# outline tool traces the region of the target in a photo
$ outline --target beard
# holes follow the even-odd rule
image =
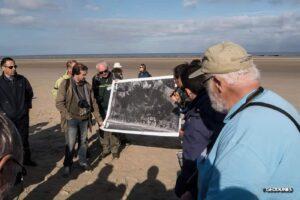
[[[207,88],[208,95],[210,99],[212,108],[219,112],[223,113],[227,113],[229,111],[226,108],[226,102],[222,99],[218,93],[213,91],[212,85],[211,82],[209,82]]]

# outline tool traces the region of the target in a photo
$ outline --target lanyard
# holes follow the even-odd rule
[[[241,111],[246,108],[249,103],[256,97],[262,93],[263,93],[264,89],[263,87],[259,87],[256,91],[247,98],[245,103],[238,108],[234,113],[230,115],[229,119],[231,119],[237,114]]]

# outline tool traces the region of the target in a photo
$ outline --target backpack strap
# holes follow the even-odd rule
[[[291,120],[294,124],[300,133],[300,125],[298,123],[289,113],[282,109],[278,107],[271,104],[266,103],[262,102],[250,102],[248,103],[244,106],[238,111],[240,112],[246,108],[252,106],[257,106],[266,107],[272,109],[281,113]]]
[[[65,79],[66,81],[65,90],[67,91],[70,85],[71,80],[69,79]]]

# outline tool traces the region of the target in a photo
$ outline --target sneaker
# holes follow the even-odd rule
[[[89,164],[85,163],[81,163],[80,165],[79,163],[80,168],[84,171],[91,171],[91,166]]]
[[[69,177],[71,173],[71,171],[70,167],[64,167],[63,174],[62,176],[65,178]]]
[[[120,153],[112,153],[112,155],[113,159],[117,159],[120,158]]]
[[[24,160],[23,164],[27,166],[36,167],[37,165],[37,163],[31,160]]]
[[[103,153],[102,151],[100,155],[101,159],[102,159],[109,155],[111,153],[107,151],[103,151]]]
[[[86,156],[87,158],[91,158],[91,154],[89,150],[90,149],[87,149]]]

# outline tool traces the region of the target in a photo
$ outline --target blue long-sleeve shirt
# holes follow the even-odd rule
[[[300,134],[296,127],[291,120],[281,113],[272,109],[258,106],[251,106],[237,114],[234,118],[230,119],[229,116],[237,110],[246,100],[250,93],[232,107],[224,121],[225,125],[220,134],[207,159],[198,163],[199,177],[199,188],[198,199],[204,199],[208,200],[215,199],[287,199],[300,199]],[[293,116],[299,124],[300,119],[298,111],[288,102],[284,99],[271,91],[266,90],[252,101],[257,102],[263,102],[274,105],[281,108]],[[288,193],[268,193],[263,190],[282,188],[292,188],[294,192]]]

